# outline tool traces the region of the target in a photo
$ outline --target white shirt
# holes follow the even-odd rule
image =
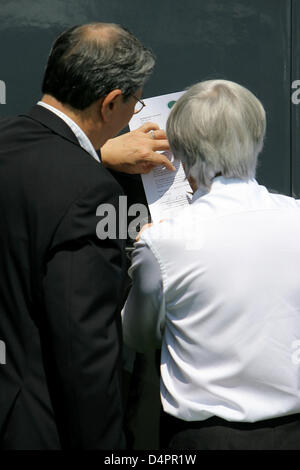
[[[161,399],[164,410],[175,417],[188,421],[203,420],[215,415],[230,421],[252,422],[300,412],[300,206],[297,201],[286,196],[270,193],[254,180],[246,181],[216,177],[208,194],[195,193],[192,204],[175,218],[153,226],[143,232],[134,252],[130,273],[134,282],[122,315],[125,342],[140,351],[162,346],[161,365]]]
[[[96,151],[91,142],[87,136],[81,128],[68,116],[56,108],[46,103],[39,101],[37,104],[46,108],[54,113],[63,120],[64,120],[66,124],[70,127],[72,131],[75,135],[79,142],[80,146],[84,149],[94,158],[100,163],[100,160]]]

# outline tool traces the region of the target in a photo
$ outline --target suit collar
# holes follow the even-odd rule
[[[79,142],[77,138],[68,125],[58,116],[51,111],[46,108],[39,105],[34,105],[28,113],[22,114],[20,116],[25,116],[30,118],[40,123],[54,132],[58,134],[62,137],[66,139],[79,146],[80,146]]]

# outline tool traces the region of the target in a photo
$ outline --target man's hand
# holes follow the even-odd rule
[[[136,238],[136,242],[138,242],[142,233],[153,225],[153,223],[148,223],[144,225],[141,229]],[[166,219],[162,219],[158,222],[161,223]]]
[[[141,229],[136,238],[136,242],[138,242],[140,238],[140,237],[143,232],[144,231],[153,225],[153,223],[148,223],[144,225]]]
[[[163,165],[171,171],[176,169],[165,155],[158,153],[158,151],[164,151],[169,150],[169,145],[164,131],[160,129],[158,125],[149,122],[145,124],[133,131],[107,141],[101,149],[101,160],[104,166],[117,171],[133,174],[141,174],[149,173],[156,165]]]

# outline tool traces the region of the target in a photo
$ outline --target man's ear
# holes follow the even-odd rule
[[[100,111],[102,118],[104,122],[108,122],[111,118],[113,113],[114,112],[119,100],[120,100],[122,95],[122,91],[120,89],[117,89],[113,90],[105,96],[100,106]]]

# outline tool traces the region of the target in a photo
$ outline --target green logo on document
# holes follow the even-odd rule
[[[169,104],[168,105],[168,106],[170,110],[176,102],[177,101],[171,101],[167,103]]]

